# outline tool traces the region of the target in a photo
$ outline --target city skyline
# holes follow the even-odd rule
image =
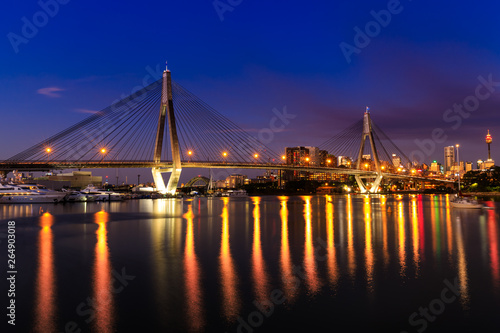
[[[5,159],[106,107],[114,101],[159,78],[167,60],[174,79],[256,137],[269,123],[277,111],[295,116],[282,130],[275,132],[270,146],[277,151],[288,146],[317,146],[362,117],[365,107],[369,106],[374,120],[408,156],[413,152],[427,164],[443,158],[443,147],[459,144],[461,161],[485,160],[488,154],[484,138],[488,129],[493,137],[491,159],[500,160],[495,143],[495,133],[499,133],[500,77],[495,70],[500,51],[494,27],[496,3],[491,2],[480,8],[470,8],[466,2],[455,2],[453,7],[430,7],[427,3],[389,1],[334,4],[323,2],[308,4],[306,14],[296,2],[278,2],[261,6],[244,2],[225,11],[218,10],[209,2],[198,5],[153,3],[158,10],[126,5],[118,7],[90,2],[85,5],[69,1],[43,1],[39,3],[7,5],[10,14],[0,25],[5,36],[0,46],[4,68],[0,76],[2,87],[0,107],[3,118],[3,138],[17,138],[1,148],[0,159]],[[148,29],[136,23],[132,29],[122,23],[135,18],[140,23],[148,22]],[[162,12],[175,13],[166,24],[161,18]],[[84,22],[100,22],[84,30],[79,27]],[[194,24],[198,29],[188,29]]]

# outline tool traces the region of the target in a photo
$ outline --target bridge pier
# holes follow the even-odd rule
[[[370,143],[376,170],[377,176],[372,186],[368,189],[362,180],[360,175],[355,175],[355,179],[357,183],[361,193],[377,193],[378,189],[383,177],[377,151],[373,137],[372,131],[371,120],[369,112],[368,113],[368,106],[364,114],[363,129],[362,139],[361,141],[356,168],[361,170],[361,161],[365,145],[366,139],[368,138]]]
[[[168,116],[168,125],[172,156],[172,169],[161,169],[158,167],[153,167],[152,172],[153,178],[158,192],[165,194],[167,193],[173,195],[176,193],[177,188],[182,168],[181,164],[179,144],[176,127],[172,95],[171,72],[166,68],[163,73],[162,88],[162,95],[159,119],[156,140],[154,156],[154,163],[159,164],[161,160],[161,156],[165,127],[165,123]],[[166,187],[162,176],[162,172],[171,172],[170,178]]]

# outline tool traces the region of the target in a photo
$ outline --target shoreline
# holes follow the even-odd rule
[[[500,196],[500,192],[464,192],[463,194],[469,195],[480,196]]]

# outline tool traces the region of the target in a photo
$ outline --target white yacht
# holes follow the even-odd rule
[[[225,197],[247,197],[248,195],[248,193],[244,190],[241,189],[237,190],[229,190],[225,192],[222,193],[222,196]]]
[[[37,186],[21,184],[22,185],[10,184],[4,185],[0,184],[0,203],[55,203],[65,200],[66,193],[37,188],[38,189],[30,189],[30,187],[37,187]]]
[[[69,194],[66,199],[69,202],[83,202],[94,201],[95,199],[95,197],[93,195],[89,194],[85,194],[78,191],[74,191],[70,193]]]
[[[450,201],[450,205],[455,208],[475,209],[484,207],[484,205],[479,203],[478,201],[470,197],[458,195],[456,195],[456,197],[451,200]]]
[[[121,193],[111,191],[107,191],[102,189],[97,189],[91,184],[90,184],[85,188],[79,192],[85,195],[90,195],[94,197],[96,202],[97,201],[120,201],[125,199],[125,195]]]

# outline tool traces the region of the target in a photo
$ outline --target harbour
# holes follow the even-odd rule
[[[271,332],[282,330],[348,326],[352,332],[367,329],[414,332],[424,328],[430,332],[481,327],[500,328],[495,316],[499,307],[500,281],[498,207],[496,201],[488,200],[493,210],[459,210],[450,208],[450,195],[350,195],[283,196],[157,199],[65,204],[21,204],[0,206],[0,220],[15,220],[18,243],[24,244],[17,249],[18,285],[18,327],[26,331],[41,327],[46,331],[64,331],[66,326],[84,331],[163,330],[184,331]],[[1,232],[6,233],[7,223],[1,223]]]

